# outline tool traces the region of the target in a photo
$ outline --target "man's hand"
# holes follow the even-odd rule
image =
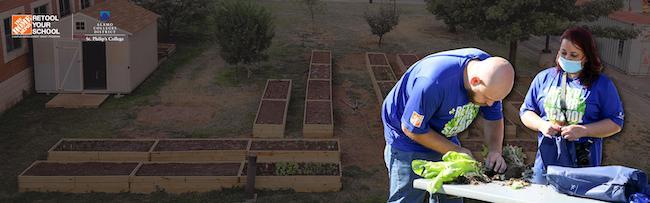
[[[585,126],[581,125],[568,125],[570,126],[565,126],[561,128],[561,135],[566,139],[570,141],[575,141],[582,137],[588,136],[587,135],[587,129]]]
[[[545,122],[540,126],[538,130],[545,136],[551,138],[555,135],[561,132],[561,126],[557,125],[547,121],[543,121]]]
[[[502,153],[496,152],[491,152],[493,151],[489,152],[486,158],[486,166],[487,168],[499,173],[504,173],[507,167],[507,165],[504,159],[501,154]]]

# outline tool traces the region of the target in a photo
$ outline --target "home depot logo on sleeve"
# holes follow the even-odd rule
[[[424,118],[424,116],[419,114],[418,113],[414,111],[411,117],[410,118],[410,123],[414,126],[418,128],[420,128]]]
[[[32,33],[32,15],[12,15],[11,34],[14,35],[31,35]]]

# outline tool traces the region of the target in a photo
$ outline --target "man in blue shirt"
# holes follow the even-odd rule
[[[484,51],[474,48],[464,48],[429,55],[411,66],[388,94],[382,106],[382,117],[386,142],[384,157],[389,174],[390,186],[389,202],[422,202],[426,194],[424,190],[415,190],[412,185],[417,175],[411,170],[411,162],[416,159],[439,161],[447,151],[456,151],[471,155],[471,151],[461,146],[456,135],[465,130],[479,113],[485,120],[484,130],[489,151],[486,161],[487,167],[499,172],[504,172],[507,166],[501,154],[504,128],[501,100],[507,96],[512,88],[514,79],[514,70],[508,61],[499,57],[492,57]],[[429,202],[439,202],[462,201],[462,198],[452,198],[438,194],[433,194]]]

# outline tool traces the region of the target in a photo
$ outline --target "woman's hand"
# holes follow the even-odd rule
[[[537,129],[545,136],[551,138],[555,135],[561,132],[562,128],[562,127],[556,124],[554,124],[548,121],[546,121]]]
[[[570,141],[575,141],[582,137],[586,137],[588,133],[586,127],[582,125],[568,125],[570,126],[565,126],[561,128],[561,135],[566,139]]]

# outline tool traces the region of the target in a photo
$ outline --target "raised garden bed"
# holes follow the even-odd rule
[[[291,89],[292,85],[291,80],[268,79],[266,85],[265,90],[259,105],[253,128],[253,137],[283,137],[285,128],[288,105],[291,95]]]
[[[307,100],[326,100],[330,101],[331,99],[331,86],[330,81],[324,80],[309,80],[308,82],[307,95]]]
[[[258,162],[277,162],[281,161],[288,162],[319,162],[338,163],[340,160],[340,147],[338,139],[302,139],[298,140],[292,139],[267,139],[259,140],[257,139],[252,141],[250,152],[256,153]]]
[[[310,72],[308,78],[309,80],[318,79],[328,80],[331,79],[331,70],[330,65],[311,65],[310,68]]]
[[[278,162],[276,163],[257,163],[255,185],[257,189],[269,189],[273,190],[282,189],[292,189],[298,192],[335,192],[341,190],[341,170],[340,163],[312,163],[290,162]],[[247,170],[247,166],[244,166],[242,173],[245,177]]]
[[[331,54],[329,51],[317,50],[312,50],[311,61],[310,65],[311,64],[331,64]]]
[[[523,128],[527,128],[523,123],[520,118],[519,113],[520,108],[523,103],[524,102],[518,101],[505,101],[501,104],[503,105],[503,112],[505,119],[509,120],[510,122],[515,124]]]
[[[243,167],[243,162],[225,163],[147,163],[143,164],[139,167],[131,178],[131,192],[136,193],[149,193],[161,190],[171,193],[200,192],[205,192],[213,190],[220,190],[223,188],[229,188],[237,186],[243,186],[241,180],[241,171]]]
[[[36,161],[18,176],[19,191],[24,192],[30,191],[47,192],[65,192],[76,193],[99,192],[106,192],[110,193],[129,192],[129,176],[133,174],[139,163],[121,163],[99,162],[54,162]]]
[[[418,56],[414,54],[397,54],[397,65],[402,75],[410,66],[411,66],[416,62],[419,60]]]
[[[371,66],[376,81],[394,81],[397,79],[396,78],[391,69],[390,66]]]
[[[263,99],[279,99],[283,100],[287,99],[287,98],[290,93],[290,91],[291,81],[287,80],[269,80],[267,83],[264,94]]]
[[[203,162],[226,161],[244,161],[250,145],[250,139],[164,139],[159,141],[155,148],[151,151],[151,161],[164,162]]]
[[[385,98],[392,89],[394,87],[395,83],[394,81],[391,81],[387,82],[378,82],[377,84],[382,97],[382,101]]]
[[[384,53],[368,53],[366,54],[367,56],[367,64],[372,65],[382,65],[389,66],[388,61]]]
[[[333,137],[333,124],[332,105],[332,101],[311,101],[307,100],[305,105],[303,129],[303,137]]]
[[[523,102],[525,97],[525,95],[520,92],[520,91],[515,88],[512,89],[512,90],[504,100],[508,101],[519,102]]]
[[[156,140],[150,139],[62,139],[48,151],[48,160],[55,161],[131,161],[149,161],[150,159],[149,155],[152,148],[154,147]]]

